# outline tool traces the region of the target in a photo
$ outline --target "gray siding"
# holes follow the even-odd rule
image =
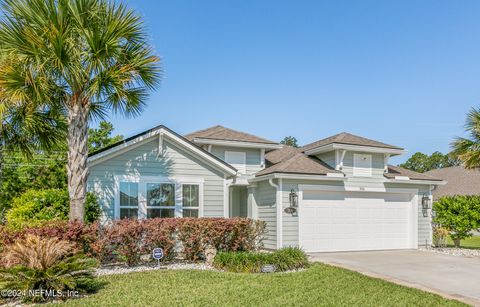
[[[266,222],[267,232],[264,239],[264,247],[268,249],[275,249],[277,240],[277,233],[276,204],[275,206],[276,198],[276,190],[272,187],[266,181],[258,182],[258,185],[255,191],[255,201],[258,209],[257,214],[257,219]]]
[[[317,157],[330,166],[330,167],[335,168],[336,164],[335,157],[335,151],[331,151],[323,153],[317,155]]]
[[[158,147],[158,138],[154,138],[137,147],[91,167],[88,179],[88,188],[98,194],[103,213],[104,219],[109,219],[114,217],[114,175],[121,175],[153,176],[162,177],[172,177],[179,176],[204,178],[204,217],[224,217],[224,175],[203,161],[199,159],[165,139],[163,143],[163,154],[159,156]]]
[[[229,147],[219,146],[212,146],[211,153],[220,159],[225,160],[225,151],[246,152],[246,175],[249,176],[253,175],[262,169],[261,164],[261,153],[260,149],[244,148]]]

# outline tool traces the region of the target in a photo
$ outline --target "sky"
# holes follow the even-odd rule
[[[155,53],[161,57],[163,73],[161,85],[148,98],[146,110],[137,118],[110,117],[116,132],[127,137],[161,124],[183,134],[219,124],[276,141],[288,135],[296,137],[301,145],[344,131],[406,148],[409,154],[394,159],[392,163],[401,163],[417,151],[430,154],[435,151],[449,152],[449,145],[455,136],[464,136],[465,115],[473,107],[480,107],[480,1],[443,1],[439,0],[407,1],[266,1],[241,0],[217,1],[185,1],[125,0],[143,18]]]

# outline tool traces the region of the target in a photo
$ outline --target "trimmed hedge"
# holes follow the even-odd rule
[[[277,271],[281,272],[295,269],[304,268],[309,265],[308,258],[304,251],[296,247],[286,247],[270,253],[262,252],[221,252],[216,255],[213,265],[215,268],[231,272],[244,273],[259,273],[264,265],[275,265]]]
[[[213,246],[219,251],[253,251],[262,247],[262,239],[265,232],[265,223],[244,218],[227,219],[223,218],[157,218],[140,220],[132,219],[117,220],[103,226],[97,222],[90,225],[84,225],[80,223],[57,222],[49,222],[43,225],[19,230],[14,230],[4,227],[0,227],[0,246],[12,243],[19,238],[24,238],[28,234],[34,234],[43,237],[53,237],[72,242],[87,255],[94,257],[103,263],[125,262],[129,265],[134,265],[140,262],[141,256],[150,254],[154,247],[163,247],[165,254],[165,261],[182,255],[187,260],[196,260],[203,259],[206,248]]]

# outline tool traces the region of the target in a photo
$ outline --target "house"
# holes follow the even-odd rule
[[[88,159],[89,168],[88,188],[99,196],[104,219],[166,217],[249,217],[266,222],[268,231],[264,243],[266,248],[274,249],[286,246],[300,246],[309,252],[403,249],[411,249],[431,242],[431,190],[445,182],[437,178],[388,165],[389,157],[405,154],[405,149],[346,133],[341,133],[298,148],[289,147],[260,137],[219,126],[213,127],[182,136],[164,126],[158,126],[91,154]]]
[[[427,175],[442,178],[447,181],[447,184],[439,187],[433,190],[433,199],[436,200],[441,197],[445,196],[462,195],[480,195],[480,169],[466,169],[462,166],[455,166],[434,170],[424,173]]]

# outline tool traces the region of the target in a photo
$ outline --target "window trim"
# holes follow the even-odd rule
[[[147,184],[150,183],[173,183],[175,186],[175,217],[183,217],[183,195],[182,184],[194,184],[199,186],[199,198],[198,217],[204,217],[204,178],[194,177],[172,177],[150,176],[128,175],[114,175],[114,187],[113,191],[114,195],[114,219],[120,219],[120,182],[131,182],[138,183],[139,202],[138,207],[138,219],[147,219]],[[153,208],[161,209],[170,209],[173,207],[160,206],[156,206]],[[152,208],[152,206],[148,207],[148,208]]]
[[[198,217],[203,217],[203,184],[197,183],[192,183],[182,182],[181,185],[181,213],[183,218],[183,211],[184,209],[191,210],[198,210]],[[197,185],[198,187],[198,195],[199,193],[198,200],[198,206],[193,207],[191,206],[183,206],[183,186],[186,185]],[[201,214],[202,211],[202,216]]]
[[[144,217],[148,219],[148,209],[173,209],[174,211],[174,217],[178,216],[177,215],[177,207],[176,209],[177,203],[178,184],[174,181],[166,181],[158,182],[146,181],[144,182],[145,188],[145,212]],[[173,184],[174,197],[173,202],[173,206],[148,206],[148,184],[161,184],[159,185],[166,184]]]

